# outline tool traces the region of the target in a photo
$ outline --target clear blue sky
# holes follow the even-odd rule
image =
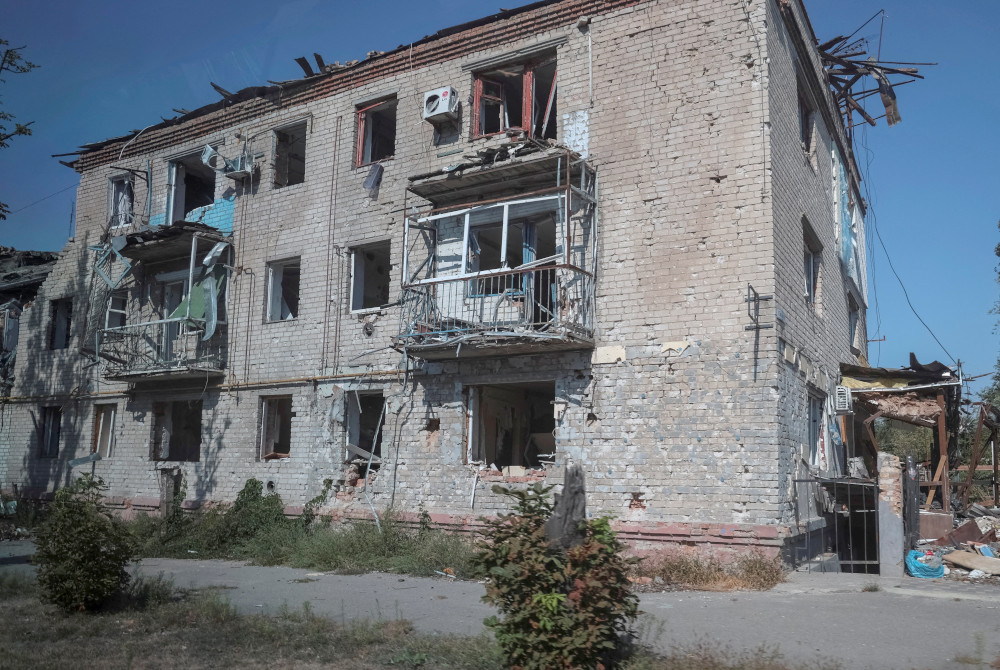
[[[11,149],[0,151],[0,197],[16,212],[0,225],[0,244],[21,248],[60,249],[67,237],[77,176],[49,155],[75,150],[80,144],[120,135],[174,115],[170,108],[194,108],[218,100],[209,80],[229,90],[302,76],[293,58],[319,52],[328,62],[360,58],[369,50],[393,49],[444,27],[497,12],[501,0],[370,0],[364,3],[303,0],[281,3],[246,0],[236,4],[182,0],[173,4],[111,1],[7,0],[0,5],[0,36],[17,46],[27,45],[26,56],[43,67],[27,75],[9,76],[0,90],[4,109],[23,122],[34,120],[34,136],[14,139]],[[888,0],[882,4],[859,0],[804,0],[820,40],[852,32],[880,8],[887,10],[881,49],[883,60],[939,62],[938,66],[920,68],[928,79],[900,88],[898,95],[903,123],[890,129],[883,124],[867,132],[867,149],[857,148],[878,230],[915,307],[953,356],[964,361],[966,374],[989,373],[997,357],[994,316],[988,312],[998,296],[993,248],[1000,239],[996,225],[1000,215],[1000,100],[994,61],[1000,37],[1000,2],[943,5],[939,2]],[[912,313],[871,228],[869,338],[886,337],[886,342],[870,344],[872,365],[903,366],[912,350],[923,360],[951,361]],[[859,33],[877,49],[880,23],[878,19]],[[868,102],[878,110],[877,95]]]

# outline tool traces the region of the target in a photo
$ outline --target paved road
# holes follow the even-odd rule
[[[787,582],[766,593],[730,593],[678,592],[643,594],[640,607],[646,614],[645,629],[662,631],[646,640],[661,649],[702,641],[736,650],[752,650],[764,645],[777,649],[793,663],[825,658],[839,660],[845,668],[897,669],[975,667],[955,659],[979,656],[988,666],[1000,653],[1000,590],[992,586],[907,578],[901,580],[848,575],[793,573]],[[280,567],[256,567],[228,561],[152,559],[141,562],[140,571],[148,575],[164,574],[181,587],[220,587],[240,611],[273,613],[284,605],[296,609],[308,602],[314,611],[337,619],[370,618],[406,618],[422,631],[473,634],[482,631],[482,619],[493,612],[479,600],[484,588],[476,583],[383,574],[344,576]],[[31,571],[26,559],[33,549],[28,542],[0,542],[0,571]],[[861,592],[865,584],[879,583],[879,592]]]

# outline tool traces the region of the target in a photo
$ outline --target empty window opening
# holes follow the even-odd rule
[[[542,62],[513,64],[487,72],[479,73],[474,78],[473,107],[473,126],[474,136],[486,136],[505,132],[509,130],[522,131],[533,137],[556,139],[556,103],[557,75],[555,59]]]
[[[466,272],[474,273],[514,269],[526,263],[551,259],[554,263],[557,252],[555,214],[551,209],[551,203],[525,203],[482,210],[469,217],[467,261]],[[535,298],[548,303],[547,291],[551,276],[547,271],[533,274],[512,273],[494,277],[480,277],[471,281],[470,294],[477,296],[506,294],[514,296],[524,291],[525,281],[533,277],[539,283],[533,287]]]
[[[125,326],[127,322],[127,308],[128,294],[127,290],[117,290],[110,293],[105,322],[105,328],[119,328]]]
[[[815,312],[819,312],[820,293],[821,246],[816,236],[807,221],[803,220],[804,253],[803,258],[804,285],[803,296],[808,307]]]
[[[555,381],[517,384],[500,384],[469,387],[467,392],[468,446],[469,461],[503,469],[510,466],[529,468],[551,462],[555,452],[554,421]]]
[[[260,457],[264,460],[288,457],[290,453],[291,439],[291,422],[295,414],[292,410],[292,396],[282,396],[278,397],[262,397],[261,402]]]
[[[49,334],[49,349],[55,350],[68,348],[70,344],[72,315],[72,299],[65,298],[51,301],[50,306],[51,320]]]
[[[110,221],[113,228],[131,225],[133,218],[134,190],[131,177],[127,176],[119,176],[110,180]]]
[[[800,90],[798,97],[798,115],[801,145],[804,151],[809,152],[813,149],[813,111],[812,107]]]
[[[169,162],[169,190],[168,221],[172,223],[180,220],[196,222],[204,214],[195,210],[210,206],[214,203],[216,172],[203,163],[199,153]]]
[[[197,462],[200,458],[202,404],[200,400],[181,400],[168,402],[154,402],[153,409],[151,448],[153,460],[172,461],[186,461]]]
[[[91,451],[99,455],[103,458],[108,458],[113,454],[116,414],[116,404],[95,404],[93,445]]]
[[[808,397],[808,432],[809,464],[815,466],[819,466],[826,461],[824,433],[823,429],[824,411],[824,399],[810,393]]]
[[[270,322],[297,319],[299,308],[300,272],[300,259],[296,259],[268,264],[268,296],[266,320]]]
[[[356,166],[361,166],[387,159],[393,157],[395,150],[396,128],[396,112],[397,102],[394,97],[357,110],[357,129]]]
[[[7,352],[14,351],[17,345],[19,337],[19,325],[21,310],[16,306],[12,306],[0,311],[0,351]]]
[[[308,124],[305,122],[275,131],[275,152],[274,187],[279,188],[303,183],[305,176],[305,164],[306,140]]]
[[[380,307],[389,303],[390,287],[390,242],[385,242],[352,249],[353,264],[352,269],[352,289],[351,310],[371,309]]]
[[[848,296],[849,320],[849,343],[853,351],[860,353],[861,341],[863,338],[859,337],[860,315],[860,308],[853,296]]]
[[[347,445],[347,461],[362,467],[361,474],[366,474],[364,469],[370,461],[374,470],[380,465],[382,439],[384,424],[385,400],[381,393],[348,392],[345,400],[347,405],[346,441]]]
[[[63,413],[60,407],[49,406],[41,408],[40,420],[37,428],[39,440],[39,455],[43,458],[55,458],[58,454],[61,430],[61,425]]]

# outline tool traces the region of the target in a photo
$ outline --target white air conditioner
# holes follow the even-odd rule
[[[853,413],[852,406],[852,398],[850,388],[843,386],[837,386],[836,388],[834,401],[836,414],[840,415]]]
[[[459,103],[457,91],[450,86],[429,91],[424,94],[423,120],[436,123],[457,119]]]

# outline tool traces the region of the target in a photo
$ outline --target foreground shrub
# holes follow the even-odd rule
[[[547,494],[550,489],[537,484],[527,491],[515,491],[496,486],[493,491],[516,498],[515,512],[485,522],[488,529],[476,560],[489,577],[485,601],[497,607],[501,616],[488,618],[485,622],[492,630],[511,667],[530,669],[609,668],[621,653],[628,634],[628,623],[636,617],[638,599],[630,590],[627,572],[633,561],[623,557],[623,546],[612,531],[606,517],[585,522],[583,542],[565,551],[549,546],[544,527],[553,510]]]
[[[84,475],[70,485],[57,491],[45,521],[37,532],[34,561],[37,565],[37,577],[44,599],[68,611],[92,609],[103,603],[128,585],[130,577],[125,568],[134,558],[136,551],[135,542],[124,524],[108,512],[102,501],[106,487],[100,478]]]

